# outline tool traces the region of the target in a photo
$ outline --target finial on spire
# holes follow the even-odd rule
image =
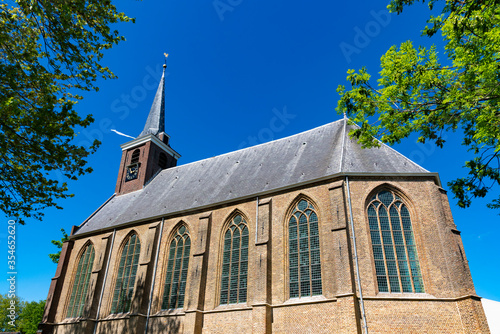
[[[164,53],[165,59],[165,61],[163,67],[164,68],[168,67],[167,66],[167,59],[169,54],[168,53]]]
[[[165,79],[166,59],[168,56],[168,54],[164,53],[165,57],[165,63],[163,66],[163,73],[161,77],[159,85],[145,125],[143,130],[140,134],[139,137],[149,134],[157,135],[165,131],[165,101],[164,103],[165,95]]]
[[[347,119],[346,113],[344,111],[343,115],[344,119]]]

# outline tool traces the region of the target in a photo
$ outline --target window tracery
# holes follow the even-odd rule
[[[297,204],[289,220],[288,228],[289,246],[289,290],[290,298],[318,295],[322,295],[321,263],[320,258],[319,233],[318,218],[314,206],[309,202],[302,198]]]
[[[367,209],[377,280],[378,288],[380,292],[390,292],[423,293],[424,289],[409,210],[403,202],[401,198],[392,191],[386,190],[382,190],[372,197]]]

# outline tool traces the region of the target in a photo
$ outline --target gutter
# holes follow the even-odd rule
[[[258,237],[259,221],[259,198],[257,195],[256,200],[256,223],[255,240],[256,245],[258,241]]]
[[[177,211],[164,213],[157,215],[135,220],[127,221],[121,224],[114,224],[107,227],[95,229],[69,237],[70,240],[107,231],[113,228],[118,228],[127,226],[133,224],[155,220],[160,220],[164,218],[189,214],[198,211],[203,211],[216,206],[228,205],[232,203],[247,200],[255,200],[256,197],[263,197],[275,193],[287,190],[298,188],[316,183],[330,180],[342,177],[352,176],[369,177],[408,176],[429,178],[433,177],[436,184],[442,188],[438,173],[430,173],[426,172],[418,173],[385,173],[351,172],[340,172],[338,173],[321,177],[306,181],[257,193],[237,197],[223,201],[199,206]],[[83,223],[80,228],[84,225]]]

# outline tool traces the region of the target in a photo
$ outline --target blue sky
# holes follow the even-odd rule
[[[57,250],[49,241],[61,238],[60,227],[70,231],[72,225],[79,225],[114,192],[121,152],[119,145],[129,140],[113,133],[111,128],[135,137],[142,130],[160,78],[164,52],[169,53],[166,83],[166,131],[171,137],[171,146],[182,155],[179,164],[183,164],[298,133],[340,119],[335,110],[338,99],[336,89],[339,84],[345,84],[346,70],[365,67],[376,76],[381,55],[392,45],[411,39],[417,44],[429,45],[430,39],[419,37],[429,13],[428,8],[419,4],[408,8],[403,15],[389,15],[386,9],[387,2],[367,1],[334,2],[330,1],[306,2],[248,0],[170,1],[141,1],[122,0],[118,8],[138,21],[134,24],[121,24],[116,26],[127,40],[106,53],[103,63],[117,75],[119,79],[99,82],[100,92],[86,94],[76,109],[83,115],[92,113],[97,121],[79,134],[76,142],[86,146],[94,138],[102,141],[101,149],[88,160],[94,172],[70,183],[70,190],[76,197],[60,202],[64,210],[48,209],[43,221],[27,221],[26,226],[17,227],[17,247],[18,295],[27,301],[45,299],[56,268],[47,255]],[[454,218],[462,237],[477,293],[483,297],[500,301],[498,282],[500,275],[500,244],[497,240],[500,230],[498,213],[485,207],[488,200],[476,200],[468,210],[458,209],[451,194],[449,198]],[[460,135],[450,133],[444,149],[438,149],[433,144],[417,145],[415,136],[393,147],[431,172],[439,172],[444,188],[449,181],[464,174],[463,164],[468,154],[460,145]],[[7,223],[0,233],[1,244],[6,245]],[[1,281],[0,292],[7,292],[6,280]]]

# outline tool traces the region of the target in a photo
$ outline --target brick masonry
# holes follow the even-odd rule
[[[145,184],[161,169],[158,163],[160,154],[165,154],[166,160],[166,168],[176,166],[178,160],[168,152],[166,152],[152,141],[148,141],[141,145],[122,151],[122,155],[120,164],[119,173],[115,190],[115,194],[123,194],[142,189]],[[138,171],[138,175],[137,179],[126,181],[126,174],[127,166],[131,164],[133,152],[139,149]]]
[[[93,333],[96,324],[96,333],[145,333],[146,325],[150,333],[363,333],[359,300],[360,294],[357,288],[345,182],[343,178],[338,177],[322,182],[280,191],[259,198],[214,206],[205,210],[188,212],[181,216],[170,216],[160,220],[132,224],[99,234],[79,236],[66,244],[50,292],[43,322],[40,327],[42,333]],[[460,234],[453,222],[446,194],[431,177],[412,177],[404,176],[382,177],[350,176],[352,207],[366,317],[370,333],[489,333],[480,298],[476,296]],[[410,210],[425,291],[417,294],[378,292],[366,209],[370,196],[382,189],[391,189],[399,194]],[[288,274],[288,220],[295,203],[303,198],[313,203],[319,218],[322,296],[289,299]],[[250,233],[247,303],[219,306],[223,236],[229,221],[236,213],[241,214],[247,222]],[[181,223],[188,228],[192,242],[184,308],[175,310],[161,310],[167,262],[167,251],[174,234]],[[134,232],[139,235],[141,250],[131,312],[126,314],[110,314],[112,296],[121,250],[129,235]],[[89,242],[94,243],[95,255],[84,316],[77,319],[65,317],[80,253]],[[125,151],[122,164],[128,159]],[[153,299],[149,300],[151,286]]]

